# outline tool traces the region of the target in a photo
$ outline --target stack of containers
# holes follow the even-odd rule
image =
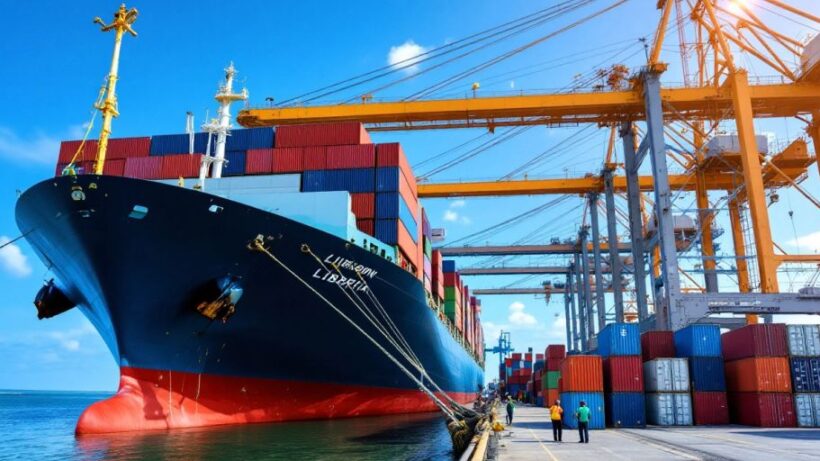
[[[720,425],[729,424],[729,416],[723,360],[721,349],[720,329],[717,325],[695,324],[674,332],[675,348],[679,357],[688,358],[690,385],[692,397],[693,421],[695,425]]]
[[[578,423],[574,416],[574,412],[583,400],[591,411],[588,429],[603,429],[605,424],[604,386],[603,381],[602,361],[600,356],[594,355],[572,355],[567,357],[561,362],[560,369],[561,390],[560,397],[564,410],[564,425],[569,428],[578,428]]]
[[[423,252],[422,256],[423,262],[423,281],[426,292],[433,293],[433,285],[432,281],[433,275],[433,266],[432,262],[433,258],[431,235],[431,227],[425,210],[422,207],[421,212],[421,220],[422,234]]]
[[[650,331],[641,334],[641,347],[642,361],[644,362],[660,358],[672,358],[676,357],[674,333],[670,331]]]
[[[126,176],[126,163],[132,158],[131,177],[141,177],[136,174],[143,170],[147,173],[154,173],[150,176],[142,179],[159,179],[161,167],[161,159],[149,159],[151,147],[151,137],[135,137],[131,138],[115,138],[109,140],[104,168],[104,175]],[[97,140],[89,140],[84,144],[80,141],[65,141],[61,143],[55,172],[57,176],[61,175],[63,169],[74,159],[77,173],[93,174],[98,145]],[[156,164],[154,168],[140,169],[132,165],[145,164],[147,160]]]
[[[543,407],[545,403],[545,397],[543,389],[543,381],[545,377],[545,370],[544,368],[545,364],[543,358],[544,358],[543,354],[536,354],[536,358],[533,367],[533,391],[536,397],[535,406]]]
[[[677,426],[692,425],[692,415],[689,376],[687,358],[656,358],[643,363],[643,372],[646,406],[647,420],[649,424],[664,426]]]
[[[462,285],[459,274],[456,270],[455,261],[445,260],[443,263],[444,289],[444,310],[445,314],[458,328],[462,323]]]
[[[820,325],[788,325],[787,331],[794,398],[794,403],[797,416],[797,422],[799,427],[820,427]]]
[[[603,358],[603,370],[607,425],[611,427],[644,427],[646,423],[645,414],[644,390],[639,326],[637,324],[617,323],[611,323],[598,333],[597,339],[598,352]]]
[[[560,369],[561,363],[564,359],[566,354],[564,345],[549,345],[545,351],[545,373],[542,379],[542,388],[545,399],[544,404],[547,407],[551,406],[559,397],[559,389]]]
[[[721,339],[725,363],[726,381],[732,422],[745,425],[765,427],[793,427],[797,425],[793,401],[786,329],[784,324],[752,324],[724,334]]]
[[[444,286],[443,263],[442,255],[440,250],[433,250],[431,263],[432,265],[432,277],[431,281],[433,290],[432,291],[434,299],[441,304],[444,299]]]

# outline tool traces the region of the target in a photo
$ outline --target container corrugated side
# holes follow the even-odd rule
[[[698,324],[694,324],[674,332],[675,346],[677,357],[718,357],[722,355],[720,328],[716,325]]]
[[[302,156],[302,166],[304,171],[327,170],[327,148],[323,146],[312,146],[310,147],[304,147],[300,149]]]
[[[789,347],[789,355],[794,356],[820,356],[820,325],[787,325],[787,336]]]
[[[810,393],[820,392],[820,357],[792,357],[790,360],[790,370],[792,379],[794,393]]]
[[[726,392],[726,385],[724,367],[724,360],[720,357],[691,357],[689,360],[689,366],[691,385],[692,391],[711,392]]]
[[[546,376],[545,384],[547,389],[558,389],[558,381],[561,377],[560,371],[547,371]]]
[[[723,354],[726,360],[734,360],[751,357],[787,357],[788,349],[786,328],[784,324],[753,324],[728,332],[721,337],[722,342]]]
[[[443,260],[442,263],[443,272],[446,273],[455,273],[456,271],[456,264],[455,260]]]
[[[560,392],[560,398],[562,407],[564,410],[563,419],[563,423],[566,428],[577,429],[578,422],[574,415],[582,400],[589,407],[590,411],[589,429],[605,429],[605,409],[604,394],[600,392]]]
[[[643,392],[628,392],[626,393],[609,393],[605,395],[606,423],[608,427],[613,427],[618,428],[625,427],[630,428],[641,427],[645,427],[646,423],[645,400]]]
[[[126,158],[121,159],[106,159],[103,168],[103,174],[107,175],[116,176],[124,176]]]
[[[413,194],[417,196],[417,184],[415,175],[401,146],[399,143],[386,143],[382,144],[378,144],[376,148],[376,167],[398,167],[407,180]]]
[[[672,331],[652,331],[641,334],[641,352],[643,361],[648,361],[657,358],[671,358],[676,357],[674,334]]]
[[[726,392],[700,392],[696,391],[692,393],[693,421],[695,425],[724,425],[729,424],[730,420],[727,396]]]
[[[418,197],[414,187],[411,186],[408,180],[397,167],[378,167],[376,171],[375,179],[377,192],[397,192],[402,195],[411,210],[418,210]],[[418,216],[414,214],[414,217],[418,218]]]
[[[305,170],[304,163],[304,152],[302,148],[273,148],[272,152],[271,171],[275,173],[298,173]]]
[[[339,122],[333,123],[294,125],[286,125],[277,127],[275,142],[276,147],[294,147],[368,144],[372,142],[368,133],[360,122]]]
[[[796,393],[794,396],[794,403],[798,427],[820,427],[820,393]]]
[[[641,354],[640,347],[640,333],[638,324],[616,323],[607,324],[598,334],[598,352],[602,357],[615,356],[633,356]]]
[[[731,392],[784,392],[789,393],[792,389],[791,385],[790,366],[788,359],[784,357],[753,357],[727,362],[725,364],[727,390]]]
[[[594,355],[574,355],[566,358],[561,362],[560,371],[563,382],[563,390],[571,392],[604,392],[603,381],[602,360],[600,356]]]
[[[645,391],[650,392],[688,392],[690,389],[690,384],[688,364],[688,360],[684,358],[660,358],[643,363],[643,377],[645,385]]]
[[[306,171],[303,174],[303,191],[307,192],[324,191],[347,191],[353,193],[373,192],[373,169],[348,169],[346,170],[328,170]]]
[[[150,151],[150,155],[155,156],[159,156],[183,154],[189,153],[190,149],[190,135],[186,134],[172,134],[168,135],[156,135],[151,138]],[[195,152],[197,146],[195,142]]]
[[[792,393],[771,393],[733,392],[728,394],[730,412],[732,423],[762,427],[795,427],[797,423]]]
[[[81,140],[77,140],[73,141],[65,141],[61,142],[58,158],[58,164],[67,164],[77,155],[75,162],[90,161],[95,160],[98,146],[98,141],[94,140],[87,140],[83,145]],[[82,143],[82,150],[78,151],[80,147]]]
[[[106,156],[106,160],[111,159],[124,159],[132,157],[146,157],[150,155],[151,137],[131,137],[129,138],[113,138],[108,141]]]
[[[223,167],[222,176],[241,176],[245,174],[246,162],[246,151],[229,151],[225,152],[225,162]]]
[[[614,392],[644,392],[643,371],[643,363],[640,356],[611,356],[603,360],[603,368],[605,392],[609,393]]]
[[[650,424],[662,426],[687,426],[693,424],[692,412],[691,397],[688,393],[649,393],[645,394],[647,421]]]
[[[377,193],[375,200],[375,219],[400,219],[416,242],[418,242],[417,229],[417,223],[412,212],[402,196],[397,193],[394,192],[390,193]]]
[[[333,169],[366,168],[374,168],[376,161],[376,152],[375,145],[371,144],[364,144],[360,145],[331,146],[327,148],[327,169]]]
[[[165,179],[172,179],[180,177],[187,178],[191,178],[198,177],[201,164],[202,154],[181,154],[179,155],[168,155],[162,156],[161,177]]]
[[[565,345],[561,344],[554,344],[546,346],[548,347],[545,350],[545,355],[548,359],[553,358],[562,359],[566,357],[566,349]]]
[[[162,157],[135,157],[126,159],[125,163],[124,176],[133,178],[154,180],[152,179],[160,179],[162,176]]]
[[[247,151],[246,155],[245,174],[269,174],[274,171],[272,167],[273,157],[273,151],[272,147],[267,149],[252,149]]]
[[[374,219],[357,219],[356,222],[357,228],[361,231],[371,236],[375,236]]]
[[[231,130],[229,135],[226,140],[226,150],[230,151],[234,151],[263,148],[269,148],[274,147],[274,130],[270,127],[256,127],[258,128],[235,129]]]
[[[366,193],[351,193],[351,209],[358,219],[374,219],[375,215],[375,194],[368,192]]]

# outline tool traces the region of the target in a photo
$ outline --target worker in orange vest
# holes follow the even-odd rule
[[[563,410],[560,404],[560,400],[556,400],[553,405],[549,409],[551,418],[551,422],[553,430],[553,437],[555,442],[562,442],[562,422]]]

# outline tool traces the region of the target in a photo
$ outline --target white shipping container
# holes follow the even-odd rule
[[[691,397],[689,393],[649,393],[645,395],[646,402],[647,422],[650,424],[662,426],[688,426],[693,424]]]
[[[801,58],[801,64],[803,72],[807,72],[820,61],[820,34],[818,34],[810,41],[805,46]]]
[[[820,356],[820,325],[788,325],[787,328],[788,333],[789,353],[792,356]]]
[[[643,363],[643,369],[645,392],[688,392],[690,388],[688,362],[687,358],[660,358]]]
[[[794,397],[798,426],[801,427],[820,427],[820,394],[814,393],[796,393]]]
[[[706,157],[718,156],[724,153],[740,153],[740,148],[739,137],[736,135],[716,135],[707,142],[706,149]],[[768,138],[764,135],[756,135],[755,138],[758,151],[761,154],[768,154]]]

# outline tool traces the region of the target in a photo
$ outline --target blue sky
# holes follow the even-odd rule
[[[389,57],[435,47],[557,3],[553,1],[505,1],[281,2],[241,1],[226,10],[224,1],[163,2],[139,1],[138,38],[125,38],[118,91],[121,115],[114,123],[114,136],[142,135],[183,132],[186,110],[195,112],[198,124],[215,109],[212,97],[227,62],[234,61],[255,105],[262,105],[267,96],[280,100],[387,64]],[[90,23],[95,15],[107,20],[119,3],[79,1],[67,8],[56,2],[31,7],[23,1],[6,4],[0,20],[0,53],[6,64],[0,83],[0,99],[5,103],[0,122],[0,235],[10,239],[18,235],[13,214],[17,193],[52,174],[59,141],[79,136],[109,65],[112,38]],[[47,321],[38,321],[30,301],[48,274],[26,243],[0,252],[0,308],[6,320],[0,324],[0,388],[63,389],[115,389],[117,381],[117,366],[97,334],[76,310]],[[479,94],[566,88],[597,69],[620,61],[636,69],[644,59],[639,37],[651,37],[659,14],[647,0],[631,0],[616,10],[489,69],[455,82],[432,96],[467,96],[474,81],[481,83]],[[578,134],[579,127],[548,129],[539,126],[435,176],[434,180],[496,179],[570,135],[574,141],[548,155],[543,163],[526,171],[529,177],[577,176],[599,171],[605,150],[606,130],[592,127]],[[542,351],[549,342],[563,342],[562,302],[524,297],[485,298],[483,315],[489,344],[501,328],[513,332],[513,344],[520,350],[530,346]],[[446,227],[450,241],[548,202],[554,196],[424,201],[435,227]],[[770,208],[774,237],[791,252],[820,252],[817,211],[795,191],[780,191],[780,202]],[[568,197],[522,225],[473,240],[472,244],[526,242],[554,237],[566,238],[574,236],[583,209],[579,197]],[[375,98],[400,98],[572,21],[612,2],[597,0],[592,6],[451,65],[375,94]],[[376,142],[401,141],[414,165],[482,134],[481,130],[375,133]],[[802,134],[802,126],[789,120],[766,120],[756,127],[782,143]],[[673,85],[681,81],[676,36],[672,33],[661,57],[672,65],[662,81]],[[799,40],[812,30],[763,11],[758,12]],[[506,278],[473,280],[470,286],[537,285],[541,279]],[[739,60],[753,75],[768,76],[773,72],[746,56]],[[564,259],[522,258],[507,263],[566,264]],[[812,167],[804,187],[816,194],[820,189],[816,167]],[[792,272],[781,276],[781,285],[796,288],[800,282]],[[355,96],[379,85],[328,97],[331,102]],[[679,211],[686,212],[694,201],[685,194],[678,203]],[[723,252],[731,252],[731,242],[726,236],[719,239]],[[443,160],[418,167],[417,173],[425,173]],[[791,2],[815,11],[812,0]],[[490,357],[487,376],[493,376],[497,361]],[[717,222],[728,230],[725,210]],[[721,285],[729,290],[733,280],[724,278]]]

